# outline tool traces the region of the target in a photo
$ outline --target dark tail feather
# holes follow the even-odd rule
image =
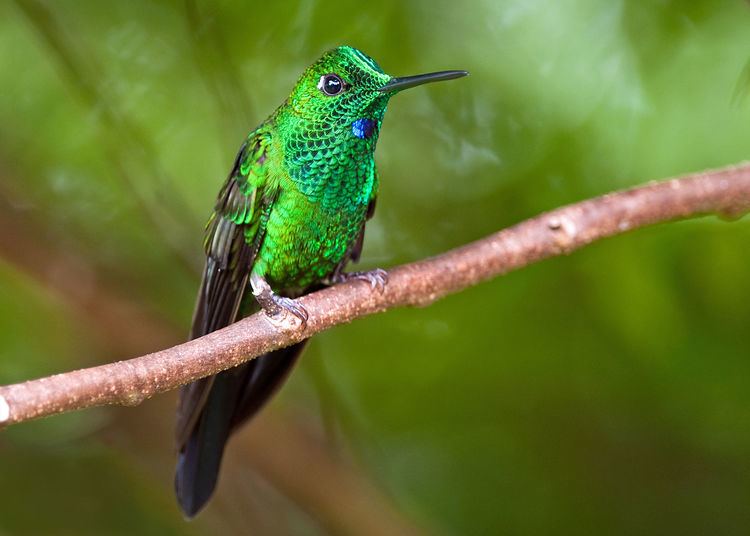
[[[200,416],[179,454],[175,479],[175,489],[179,505],[188,518],[195,516],[211,496],[215,488],[225,445],[230,433],[230,421],[241,386],[240,381],[249,365],[244,365],[236,369],[226,371],[216,376]]]
[[[215,490],[225,445],[232,431],[255,414],[275,392],[290,372],[305,344],[303,342],[257,358],[245,364],[218,374],[214,380],[200,415],[180,450],[175,477],[175,488],[178,502],[186,517],[193,518],[205,505]]]

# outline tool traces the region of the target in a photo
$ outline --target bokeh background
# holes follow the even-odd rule
[[[397,76],[456,67],[472,71],[468,79],[415,89],[393,99],[376,153],[382,178],[378,212],[369,225],[362,266],[384,268],[439,253],[557,206],[659,178],[740,162],[750,156],[749,5],[739,0],[536,0],[328,2],[59,1],[0,2],[0,384],[129,357],[181,342],[187,332],[200,271],[202,226],[243,137],[285,98],[302,69],[330,47],[347,43],[361,48]],[[295,374],[265,413],[232,441],[218,493],[208,509],[192,523],[182,521],[172,496],[174,392],[132,408],[103,408],[22,425],[0,432],[0,534],[477,534],[749,534],[750,525],[750,219],[728,223],[711,217],[633,232],[481,285],[423,309],[395,310],[316,336]]]

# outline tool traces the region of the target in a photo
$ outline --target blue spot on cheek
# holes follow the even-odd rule
[[[375,128],[375,120],[364,118],[355,120],[352,124],[352,132],[355,137],[362,139],[366,139],[372,136],[374,132]]]

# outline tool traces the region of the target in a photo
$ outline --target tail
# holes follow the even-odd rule
[[[184,387],[181,394],[178,430],[178,444],[180,448],[175,478],[175,489],[179,505],[187,518],[192,518],[203,508],[215,490],[225,445],[231,433],[241,424],[253,416],[270,398],[285,380],[304,347],[304,342],[259,357],[243,365]]]

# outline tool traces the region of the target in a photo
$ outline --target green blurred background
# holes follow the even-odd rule
[[[407,92],[392,101],[377,151],[382,187],[376,217],[369,225],[362,266],[383,268],[433,255],[555,207],[654,179],[740,162],[750,155],[750,100],[743,88],[748,76],[750,5],[738,0],[537,0],[326,2],[62,1],[0,2],[0,384],[137,355],[177,343],[187,334],[200,269],[202,227],[243,136],[284,100],[302,69],[333,45],[351,44],[374,56],[388,73],[400,75],[451,68],[468,69],[471,78]],[[750,534],[750,220],[729,223],[712,217],[640,230],[522,270],[421,309],[396,310],[329,331],[314,339],[295,375],[263,415],[232,441],[217,497],[194,523],[183,522],[172,497],[174,392],[133,408],[98,409],[14,427],[0,434],[0,534],[488,534]]]

